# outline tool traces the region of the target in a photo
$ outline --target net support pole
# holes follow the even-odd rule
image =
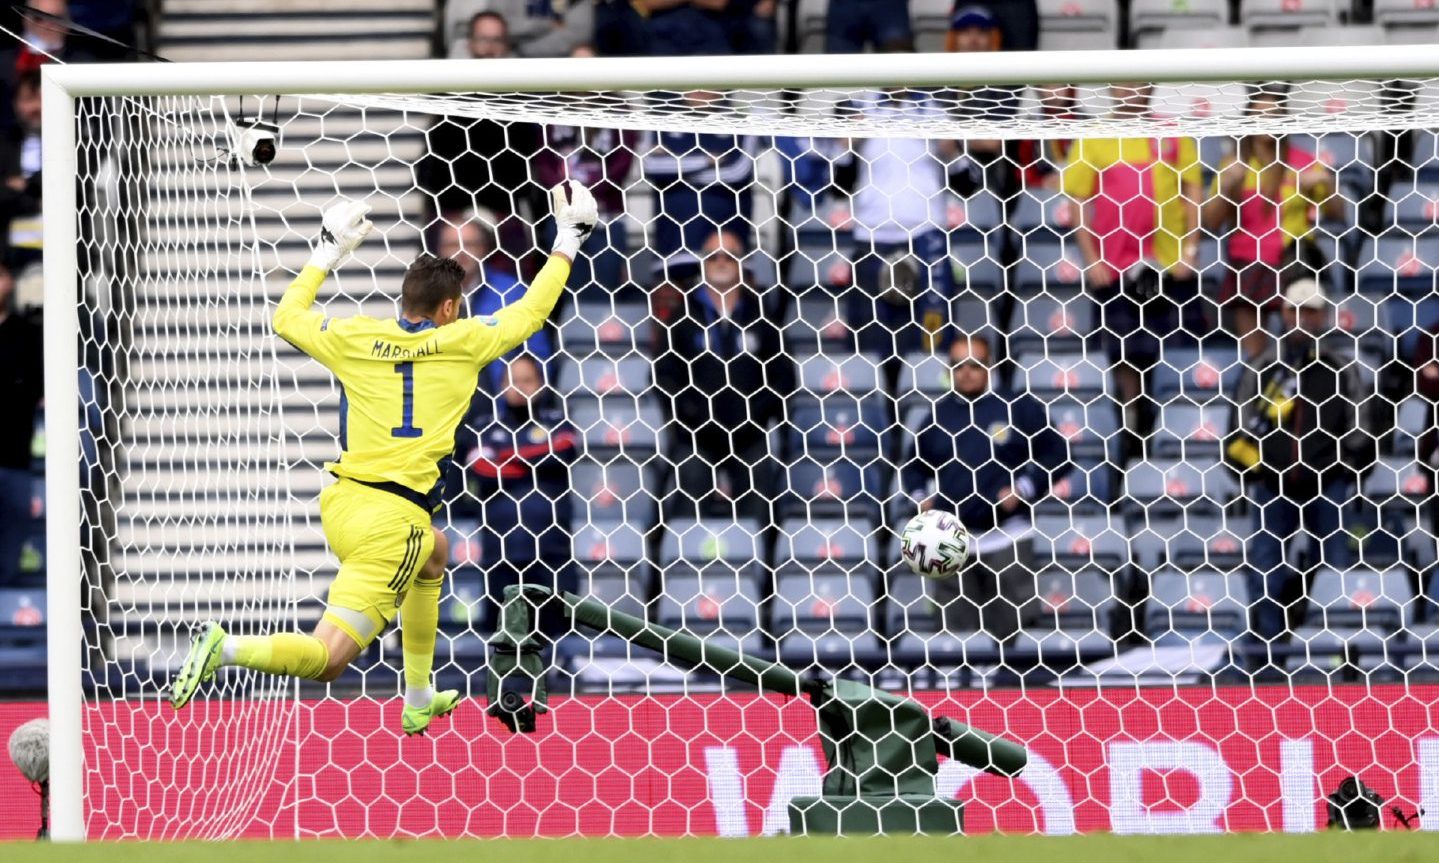
[[[81,528],[79,419],[80,411],[78,342],[77,173],[75,98],[54,76],[55,66],[42,69],[43,151],[43,192],[47,217],[44,222],[44,343],[46,428],[48,691],[50,734],[51,837],[56,840],[69,842],[85,840],[83,808],[83,662]]]

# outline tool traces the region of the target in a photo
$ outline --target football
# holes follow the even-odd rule
[[[906,525],[901,535],[901,555],[906,564],[917,574],[930,578],[945,578],[957,574],[969,559],[972,549],[971,537],[955,515],[941,511],[929,510],[916,515]]]

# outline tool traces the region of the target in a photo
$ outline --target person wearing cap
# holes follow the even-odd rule
[[[1283,294],[1284,335],[1247,365],[1234,394],[1231,430],[1224,447],[1224,459],[1238,473],[1253,516],[1253,533],[1248,545],[1246,578],[1249,592],[1251,638],[1261,647],[1254,656],[1259,666],[1268,662],[1262,647],[1288,640],[1291,625],[1303,618],[1308,577],[1320,566],[1341,569],[1353,563],[1340,513],[1345,502],[1351,498],[1361,476],[1375,461],[1376,445],[1361,419],[1368,400],[1352,361],[1323,341],[1333,324],[1333,305],[1317,281],[1305,277],[1289,284]],[[1308,565],[1302,572],[1287,561],[1285,550],[1290,539],[1307,546]]]

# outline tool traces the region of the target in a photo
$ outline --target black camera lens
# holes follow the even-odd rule
[[[265,139],[256,143],[253,152],[253,156],[256,163],[261,164],[269,164],[275,159],[277,152],[275,141],[272,139]]]

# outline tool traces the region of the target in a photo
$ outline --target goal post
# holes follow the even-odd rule
[[[85,167],[78,154],[106,144],[89,139],[80,103],[117,104],[175,97],[217,101],[197,111],[177,110],[164,122],[210,122],[189,146],[224,142],[216,123],[231,117],[224,97],[303,97],[305,106],[346,103],[422,123],[441,115],[654,131],[701,128],[772,135],[915,137],[917,127],[901,122],[850,125],[790,110],[793,94],[809,91],[1076,84],[1098,93],[1102,85],[1134,81],[1168,83],[1273,81],[1329,84],[1439,81],[1439,53],[1434,46],[1409,46],[1096,52],[743,57],[743,62],[635,59],[163,64],[46,66],[43,71],[45,383],[46,403],[47,580],[52,836],[65,842],[126,833],[87,827],[87,721],[103,722],[85,687],[96,685],[88,628],[97,598],[82,576],[87,570],[82,470],[85,405],[77,373],[82,367],[82,315],[90,313],[80,277],[86,247],[110,242],[139,251],[148,243],[146,213],[132,213],[134,236],[110,236],[82,223],[99,205],[77,199]],[[224,230],[242,236],[225,253],[255,262],[246,282],[225,285],[225,291],[252,289],[261,304],[286,273],[272,260],[260,261],[280,240],[252,235],[250,192],[239,178],[227,210],[206,223],[207,213],[189,213],[174,230]],[[1128,128],[1123,122],[1093,117],[1048,125],[1005,117],[943,118],[921,128],[924,138],[1116,137]],[[1422,111],[1327,112],[1318,104],[1265,128],[1311,133],[1439,128],[1433,104]],[[751,110],[731,115],[646,111],[646,94],[696,90],[732,93]],[[258,337],[240,356],[218,356],[237,375],[256,368],[279,410],[292,368],[273,357],[274,345]],[[1142,124],[1136,135],[1232,135],[1249,126],[1232,116],[1173,118],[1165,126]],[[316,473],[322,459],[293,440],[282,416],[279,431],[260,423],[257,440],[295,470]],[[290,601],[260,583],[272,576],[262,565],[233,601],[283,611]],[[288,801],[267,815],[272,835],[312,835],[299,816],[303,801]],[[207,835],[238,835],[248,829],[247,815],[217,804],[203,813],[215,825]],[[344,296],[359,304],[395,290],[385,283],[365,284],[362,274],[341,273]],[[1124,750],[1131,762],[1159,770],[1182,766],[1196,754],[1178,744],[1151,764],[1148,753]],[[191,836],[173,811],[145,836]],[[716,819],[719,832],[743,830],[746,814],[738,804]],[[276,536],[239,549],[240,556],[283,551],[288,538]],[[172,280],[168,302],[224,304],[228,298],[211,295],[190,298]],[[1126,831],[1164,822],[1143,820],[1137,800],[1125,799]],[[283,488],[245,493],[288,505],[302,495]],[[296,690],[236,691],[263,706]],[[158,709],[157,693],[139,687],[122,695]],[[298,735],[313,719],[286,714],[288,734]],[[298,773],[300,738],[279,754],[253,758],[293,758]],[[950,771],[943,776],[952,791],[973,779]],[[205,252],[181,237],[169,251]],[[1036,769],[1058,784],[1057,770],[1042,759]],[[217,435],[212,443],[228,446],[246,431]],[[196,531],[224,529],[198,521],[177,527]],[[150,759],[176,754],[162,745],[145,752]],[[232,763],[217,755],[208,769],[225,771]],[[738,767],[719,776],[739,788]],[[1439,749],[1422,749],[1439,770]],[[146,720],[162,724],[169,716],[150,711]],[[197,275],[198,290],[217,290]],[[217,332],[178,335],[203,340]],[[165,621],[172,633],[187,621]],[[226,468],[239,471],[246,455]],[[136,292],[153,286],[139,279]],[[137,177],[143,185],[163,178]]]

